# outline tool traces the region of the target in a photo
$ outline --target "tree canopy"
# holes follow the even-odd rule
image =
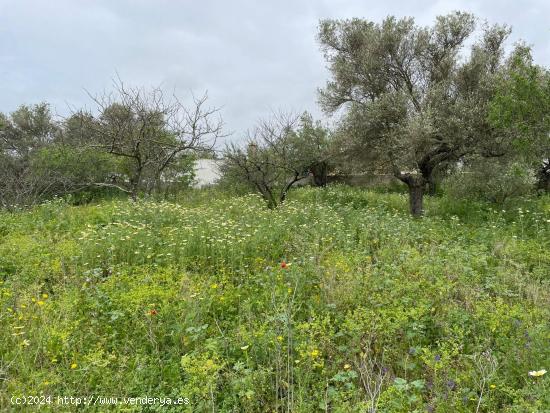
[[[494,94],[494,79],[503,63],[504,43],[510,31],[506,26],[483,26],[480,38],[475,41],[468,56],[463,56],[462,49],[475,32],[476,22],[472,14],[456,12],[437,18],[433,27],[422,27],[415,24],[414,19],[389,17],[380,24],[360,19],[342,20],[322,20],[319,29],[319,40],[332,75],[331,79],[320,93],[320,103],[325,111],[331,114],[343,109],[345,114],[341,126],[350,137],[351,152],[370,159],[375,167],[392,173],[409,187],[411,212],[415,215],[422,215],[422,199],[426,185],[432,183],[437,170],[471,153],[477,152],[496,157],[505,141],[505,133],[492,127],[487,120],[488,105]]]

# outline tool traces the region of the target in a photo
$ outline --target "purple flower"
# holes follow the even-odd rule
[[[447,382],[447,386],[450,390],[454,390],[456,387],[456,382],[453,380],[448,380]]]
[[[438,362],[441,360],[441,356],[439,354],[435,356],[434,359],[437,363]]]

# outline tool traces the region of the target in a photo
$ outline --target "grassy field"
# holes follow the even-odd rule
[[[257,196],[229,197],[205,191],[176,203],[111,201],[88,206],[70,206],[57,201],[21,213],[0,213],[0,411],[34,411],[35,406],[16,406],[9,401],[13,396],[134,397],[187,397],[188,406],[105,406],[43,405],[41,411],[61,411],[330,412],[408,412],[550,412],[550,374],[540,370],[550,369],[550,197],[538,197],[500,208],[487,204],[461,204],[442,198],[427,199],[427,216],[421,220],[408,217],[406,195],[377,193],[337,186],[322,190],[307,188],[294,191],[286,205],[269,211]]]

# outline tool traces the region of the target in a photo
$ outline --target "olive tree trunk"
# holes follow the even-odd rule
[[[409,192],[409,201],[410,213],[415,217],[421,217],[423,214],[423,199],[428,181],[421,175],[415,175],[408,173],[403,173],[396,169],[395,170],[394,175],[408,186]]]
[[[541,190],[545,192],[550,192],[550,160],[548,160],[548,161],[544,163],[542,167],[537,171],[537,189]]]
[[[313,177],[313,182],[316,187],[323,187],[327,185],[328,166],[326,162],[320,162],[313,165],[310,169],[311,173]]]
[[[419,217],[423,215],[423,201],[425,184],[412,183],[414,184],[409,184],[409,200],[410,210],[411,214],[415,217]]]

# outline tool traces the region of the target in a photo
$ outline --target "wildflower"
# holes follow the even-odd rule
[[[251,345],[246,345],[241,347],[240,346],[241,350],[246,351],[250,346]]]
[[[44,301],[40,300],[38,302],[37,300],[37,305],[41,306],[44,305]]]
[[[149,310],[148,313],[150,316],[154,316],[158,314],[157,310],[153,308],[154,309]]]
[[[46,299],[49,297],[47,293],[43,293],[45,294],[42,294],[42,296],[45,300]]]
[[[351,365],[349,364],[345,364],[344,367],[345,370],[347,370],[351,369]]]
[[[490,386],[491,389],[495,389],[496,387],[496,385],[492,384]]]
[[[72,363],[70,367],[72,369],[76,369],[78,367],[77,363]]]
[[[534,371],[529,371],[529,376],[534,377],[539,377],[545,375],[547,371],[544,369],[540,369],[542,370]]]
[[[318,357],[320,353],[319,350],[315,349],[313,350],[312,350],[310,354],[312,358],[314,358]]]
[[[288,268],[288,264],[284,261],[282,261],[280,265],[280,266],[282,269],[286,269]]]
[[[24,339],[22,343],[22,345],[27,346],[31,345],[30,344],[30,341],[26,339]]]
[[[213,289],[217,289],[218,288],[218,284],[216,283],[214,283],[209,286]]]

